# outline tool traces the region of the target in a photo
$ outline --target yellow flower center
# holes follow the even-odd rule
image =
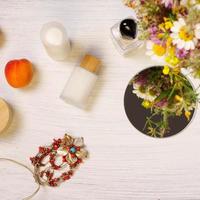
[[[164,23],[160,23],[162,24],[159,24],[159,29],[163,31],[164,33],[165,31],[165,26],[164,28],[165,24]]]
[[[166,44],[167,47],[170,47],[172,43],[172,38],[170,37],[168,37]]]
[[[150,101],[146,100],[145,99],[142,103],[142,106],[147,109],[151,107],[151,105],[152,105]]]
[[[175,100],[179,102],[182,102],[183,100],[183,98],[181,96],[177,95],[175,95]]]
[[[189,41],[193,39],[194,38],[194,34],[190,32],[185,28],[187,27],[183,27],[180,29],[179,36],[180,38],[185,41]]]
[[[156,36],[160,39],[162,39],[164,36],[164,34],[162,33],[160,33]]]
[[[170,68],[168,66],[164,66],[163,71],[162,71],[164,75],[168,75],[170,71]]]
[[[180,61],[177,57],[169,56],[171,57],[166,57],[165,61],[170,64],[174,66],[176,66]]]
[[[191,112],[187,111],[185,111],[185,116],[189,122],[191,116]]]
[[[168,30],[173,27],[173,26],[172,22],[168,21],[166,21],[165,24],[165,28]]]
[[[163,56],[166,52],[166,50],[163,46],[155,44],[153,45],[153,49],[152,49],[155,55],[156,54],[158,56]]]

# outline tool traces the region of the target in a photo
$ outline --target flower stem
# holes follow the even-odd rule
[[[163,113],[163,120],[164,128],[167,129],[169,124],[168,121],[168,113],[169,112],[165,111]]]

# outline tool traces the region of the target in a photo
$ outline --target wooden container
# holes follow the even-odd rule
[[[11,112],[8,104],[1,98],[0,99],[0,133],[1,133],[8,127],[11,117]]]

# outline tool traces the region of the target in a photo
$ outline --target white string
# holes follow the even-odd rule
[[[27,169],[33,176],[38,186],[37,188],[31,195],[24,198],[21,200],[29,200],[31,199],[39,192],[40,188],[40,183],[39,183],[37,174],[36,174],[31,170],[32,169],[23,164],[17,161],[11,159],[5,158],[1,158],[0,156],[0,160],[5,161],[11,162]]]

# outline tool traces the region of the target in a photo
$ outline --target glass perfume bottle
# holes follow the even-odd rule
[[[40,37],[41,35],[41,40],[49,56],[53,59],[57,61],[61,61],[66,60],[71,50],[70,42],[65,29],[62,24],[61,24],[57,22],[50,22],[45,24],[44,24],[41,30]]]
[[[139,33],[139,29],[137,21],[137,19],[133,17],[129,17],[121,21],[114,25],[111,29],[111,35],[113,42],[120,54],[124,55],[133,51],[137,49],[142,46],[143,42],[138,39]]]
[[[91,55],[86,55],[83,59],[80,65],[80,66],[75,67],[75,68],[63,91],[60,97],[63,100],[68,103],[84,109],[87,105],[88,99],[91,93],[98,78],[98,72],[100,68],[100,64],[101,64],[100,60],[95,57]]]

